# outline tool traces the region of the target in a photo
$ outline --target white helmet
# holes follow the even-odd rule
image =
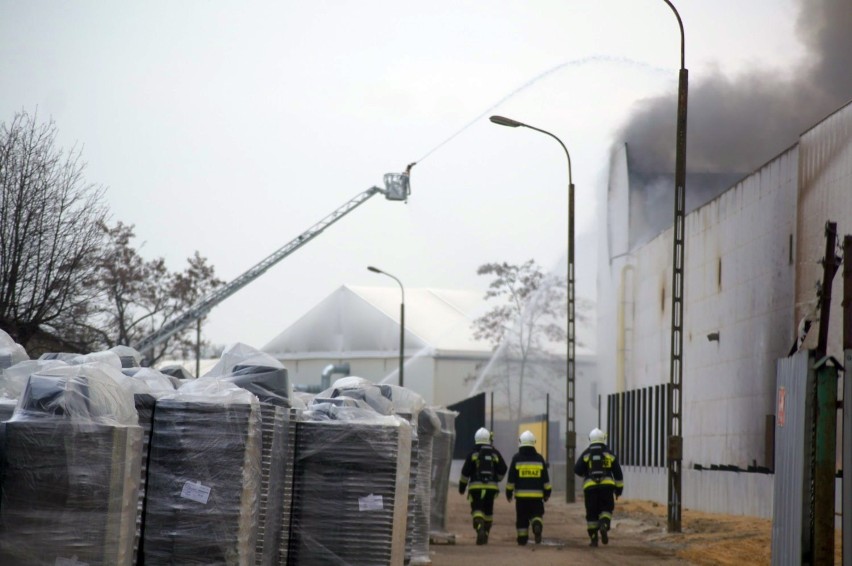
[[[531,431],[527,430],[520,435],[519,440],[519,446],[535,446],[536,442],[536,437]]]
[[[589,439],[591,443],[600,442],[606,442],[607,435],[601,430],[595,427],[589,434]]]
[[[477,430],[475,434],[475,444],[486,444],[490,443],[491,439],[491,433],[486,428],[482,427]]]

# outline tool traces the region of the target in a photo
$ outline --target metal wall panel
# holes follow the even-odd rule
[[[852,512],[852,472],[852,405],[852,380],[850,374],[852,370],[852,350],[845,350],[844,365],[846,369],[843,379],[843,396],[844,406],[843,415],[842,452],[843,456],[842,467],[843,471],[842,492],[842,502],[840,507],[842,512],[842,564],[852,564],[852,517],[846,517],[846,511]]]
[[[800,321],[815,305],[814,284],[823,278],[823,269],[820,262],[825,252],[825,222],[830,221],[837,222],[837,233],[841,235],[852,233],[852,103],[849,103],[801,135],[799,144],[798,191],[796,242],[796,277],[795,320]],[[828,353],[838,358],[842,355],[841,325],[832,325],[829,330]],[[842,321],[841,303],[842,293],[833,293],[830,316],[831,321]],[[815,331],[813,339],[805,344],[809,347],[815,347]]]
[[[791,357],[778,360],[777,365],[774,499],[772,541],[772,564],[776,566],[804,564],[803,554],[810,546],[809,535],[810,529],[807,518],[810,514],[807,497],[810,480],[808,465],[811,459],[811,421],[809,408],[812,404],[814,376],[810,351],[802,351]]]

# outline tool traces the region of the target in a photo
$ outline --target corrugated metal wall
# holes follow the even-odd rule
[[[791,357],[778,360],[777,366],[774,497],[772,543],[772,564],[776,566],[804,564],[803,552],[810,547],[809,504],[806,494],[811,491],[805,487],[810,483],[809,471],[811,458],[811,418],[809,410],[812,403],[814,377],[810,352],[802,351]]]
[[[800,136],[798,174],[799,178],[797,230],[795,321],[799,321],[812,310],[816,303],[815,284],[822,279],[823,269],[820,262],[825,252],[825,222],[830,221],[837,222],[837,232],[841,237],[852,232],[852,102],[833,114]],[[838,358],[842,357],[840,325],[832,325],[829,330],[828,353]],[[841,320],[841,307],[842,293],[833,293],[830,318],[833,322]],[[811,332],[811,339],[805,344],[812,349],[816,344],[816,332]]]

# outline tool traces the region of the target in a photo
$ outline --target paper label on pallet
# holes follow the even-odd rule
[[[85,562],[79,561],[76,556],[72,556],[71,558],[57,557],[55,561],[54,566],[89,566],[89,563]]]
[[[189,481],[184,484],[181,493],[181,497],[195,501],[206,505],[210,496],[211,488],[196,482]]]
[[[383,500],[381,495],[375,495],[371,494],[361,498],[359,498],[359,511],[383,510]]]

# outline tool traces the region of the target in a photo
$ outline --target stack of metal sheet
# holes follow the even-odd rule
[[[282,533],[285,465],[287,454],[289,409],[265,403],[261,403],[261,439],[262,437],[260,496],[256,550],[256,565],[261,566],[273,566],[278,564]]]
[[[274,566],[279,563],[282,531],[286,460],[287,456],[289,414],[291,391],[287,370],[275,359],[246,345],[234,345],[224,353],[220,362],[201,380],[218,380],[233,384],[255,395],[260,402],[261,422],[261,474],[259,498],[259,513],[257,523],[256,566]]]
[[[93,368],[68,368],[66,373],[30,376],[18,410],[12,420],[4,424],[6,465],[0,514],[0,564],[53,564],[74,563],[105,566],[112,565],[129,566],[132,562],[140,469],[142,430],[128,419],[123,421],[114,416],[111,401],[126,402],[124,417],[132,417],[132,396],[107,378],[97,376]]]
[[[279,541],[278,565],[285,566],[288,562],[291,518],[293,503],[293,482],[295,463],[295,447],[297,435],[297,424],[300,419],[302,409],[293,407],[288,410],[289,414],[287,425],[287,441],[285,446],[281,514],[281,523]]]
[[[150,452],[142,563],[149,565],[187,565],[194,564],[251,566],[255,561],[256,524],[258,513],[260,473],[260,411],[257,403],[210,402],[201,402],[180,397],[160,399],[156,406]]]
[[[394,416],[378,416],[372,410],[343,408],[338,413],[333,406],[324,416],[318,416],[315,411],[306,411],[304,419],[297,424],[292,516],[288,564],[306,566],[335,564],[362,565],[398,565],[403,563],[405,546],[405,518],[407,513],[411,428],[408,423]]]
[[[432,457],[434,436],[440,432],[441,428],[440,420],[432,408],[424,407],[417,414],[416,424],[419,447],[417,457],[419,470],[416,481],[414,511],[414,530],[413,535],[411,564],[432,564],[429,552],[432,484]]]
[[[139,420],[139,424],[142,429],[142,446],[139,493],[137,504],[136,529],[133,552],[133,563],[137,565],[144,528],[144,510],[146,498],[148,467],[148,457],[153,429],[153,416],[156,400],[151,394],[137,394],[133,396]]]

